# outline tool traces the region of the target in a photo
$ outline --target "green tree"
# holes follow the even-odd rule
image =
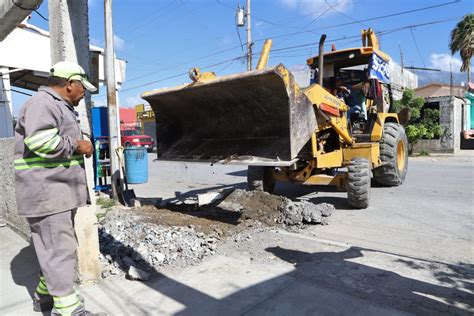
[[[409,142],[413,145],[420,139],[429,139],[438,138],[441,133],[441,127],[439,123],[439,110],[431,109],[423,109],[424,103],[424,99],[416,96],[414,91],[407,88],[404,92],[401,100],[395,101],[394,108],[397,113],[403,108],[407,107],[410,111],[410,120],[405,128]],[[423,117],[421,114],[423,111]]]
[[[461,72],[467,72],[467,77],[469,83],[470,81],[470,70],[471,58],[473,54],[474,46],[474,14],[468,14],[461,20],[451,32],[449,45],[452,55],[459,51],[462,61]]]

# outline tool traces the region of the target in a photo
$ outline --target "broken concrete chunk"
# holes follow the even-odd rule
[[[127,278],[129,278],[131,280],[135,280],[146,281],[150,280],[151,275],[150,273],[140,269],[133,266],[130,266],[130,267],[127,273]]]
[[[210,204],[215,203],[223,199],[224,197],[221,193],[217,192],[209,192],[202,194],[198,194],[197,197],[198,205],[199,207]]]

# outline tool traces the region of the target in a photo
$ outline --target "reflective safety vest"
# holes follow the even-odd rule
[[[14,163],[16,182],[16,191],[18,211],[19,215],[27,217],[38,217],[62,212],[85,205],[88,200],[88,194],[83,155],[75,154],[76,140],[82,139],[82,134],[73,107],[66,102],[52,89],[48,87],[40,87],[37,93],[26,102],[21,109],[15,130],[15,158]]]

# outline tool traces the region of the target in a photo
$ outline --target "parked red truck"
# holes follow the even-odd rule
[[[122,146],[127,147],[134,146],[147,148],[147,152],[152,152],[154,146],[154,142],[153,138],[147,135],[144,135],[140,130],[136,129],[124,129],[126,130],[121,130],[121,140]]]

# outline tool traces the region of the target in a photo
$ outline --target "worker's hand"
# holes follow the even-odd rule
[[[348,88],[344,86],[340,86],[339,88],[338,86],[339,91],[346,93],[350,93],[350,90]]]
[[[86,155],[87,159],[88,158],[92,155],[93,151],[93,147],[91,142],[87,140],[77,140],[76,143],[77,144],[76,151],[77,153]]]

